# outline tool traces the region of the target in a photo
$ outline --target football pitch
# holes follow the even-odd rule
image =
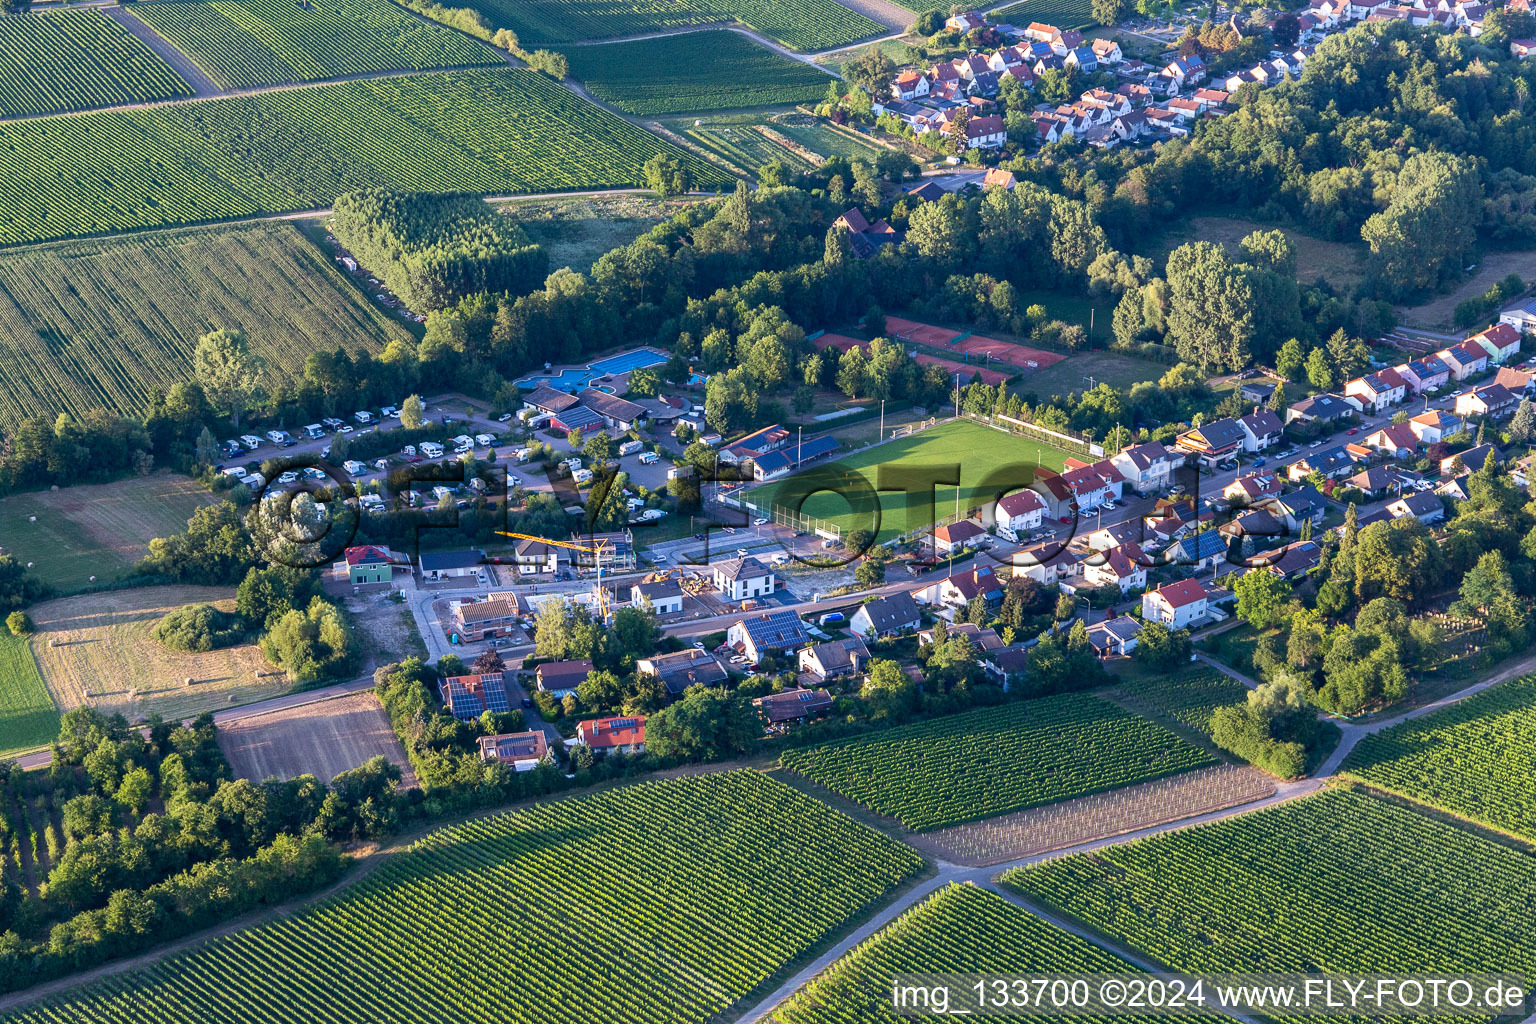
[[[761,508],[782,505],[836,525],[845,539],[851,531],[877,528],[881,542],[928,527],[936,520],[980,506],[1032,482],[1035,466],[1061,471],[1065,459],[1076,454],[1031,437],[1016,436],[963,419],[945,424],[826,463],[819,464],[777,483],[758,488],[748,498]],[[959,485],[938,483],[929,488],[924,481],[958,479]],[[958,466],[958,476],[940,471]]]

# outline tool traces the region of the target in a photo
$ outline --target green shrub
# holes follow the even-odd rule
[[[170,650],[200,653],[231,646],[239,642],[244,637],[238,616],[224,612],[209,604],[190,604],[174,610],[163,617],[153,629],[154,638]]]

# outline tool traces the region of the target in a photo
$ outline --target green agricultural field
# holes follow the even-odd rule
[[[1092,15],[1091,0],[1026,0],[990,14],[991,19],[1000,23],[1009,23],[1022,26],[1032,22],[1040,22],[1064,29],[1085,29],[1098,25]],[[926,8],[914,6],[914,0],[898,0],[905,5],[920,10]],[[927,3],[927,7],[939,7],[938,3]],[[916,3],[926,3],[926,0],[915,0]]]
[[[884,149],[880,144],[855,137],[840,129],[823,123],[795,119],[773,124],[773,128],[807,149],[825,156],[840,155],[850,160],[859,159],[872,162]],[[821,93],[825,92],[824,84]]]
[[[683,1024],[728,1019],[728,1010],[923,868],[917,853],[756,772],[739,771],[632,785],[584,797],[549,802],[439,831],[383,863],[362,881],[320,905],[82,988],[51,997],[6,1017],[6,1021],[96,1024],[248,1024],[299,1020],[320,1024],[367,1021],[575,1021]]]
[[[1399,806],[1348,791],[1327,790],[1310,797],[1220,821],[1005,873],[1004,882],[1030,899],[1085,922],[1114,941],[1179,972],[1421,973],[1490,971],[1536,978],[1536,937],[1522,908],[1536,904],[1536,864],[1531,855]]]
[[[307,354],[321,349],[380,352],[388,342],[412,337],[347,281],[343,272],[290,223],[264,223],[156,232],[133,237],[57,243],[0,252],[0,377],[9,383],[0,393],[0,428],[12,428],[26,417],[105,408],[124,414],[141,414],[153,391],[188,378],[196,339],[215,327],[239,328],[280,379],[301,370]]]
[[[1372,785],[1439,806],[1464,817],[1536,840],[1536,729],[1536,676],[1527,676],[1489,689],[1444,709],[1366,737],[1350,754],[1341,771]]]
[[[892,1011],[891,985],[898,974],[950,973],[961,974],[1015,974],[1023,970],[1048,975],[1135,974],[1136,967],[1088,942],[1052,926],[999,895],[976,886],[954,884],[941,889],[843,957],[776,1009],[772,1018],[782,1024],[827,1024],[832,1021],[865,1024],[899,1024],[915,1019]],[[967,1020],[985,1022],[1018,1021],[1020,1017],[972,1016]],[[1058,1023],[1065,1018],[1044,1018]]]
[[[782,765],[880,814],[891,816],[913,830],[926,830],[984,818],[1155,779],[1216,763],[1212,757],[1162,728],[1090,693],[1073,693],[1020,702],[920,722],[844,740],[784,751]]]
[[[629,113],[646,116],[802,103],[821,99],[831,78],[808,64],[792,60],[763,47],[736,32],[721,30],[686,34],[632,42],[564,48],[573,76],[583,81],[593,94]],[[658,74],[658,68],[669,69],[665,75]]]
[[[44,684],[26,638],[13,636],[9,631],[0,629],[0,756],[8,756],[18,752],[48,745],[59,733],[60,715]]]
[[[850,470],[872,490],[879,485],[879,466],[889,466],[886,472],[959,466],[959,508],[963,512],[1000,496],[983,487],[994,473],[1007,467],[1020,467],[1009,479],[1009,491],[1030,482],[1030,472],[1037,464],[1058,472],[1071,453],[1034,439],[1015,436],[964,420],[951,422],[871,448],[810,471],[816,476],[795,477],[753,491],[750,497],[761,509],[773,504],[801,507],[803,514],[835,523],[847,535],[851,530],[872,528],[873,515],[854,513],[847,498],[827,490],[812,494],[800,505],[800,500],[810,481]],[[881,538],[887,538],[919,531],[931,525],[920,499],[910,497],[904,489],[878,492]],[[956,511],[956,487],[942,484],[933,487],[933,516],[948,517]],[[857,484],[848,488],[852,495]]]
[[[385,0],[163,0],[133,5],[133,13],[181,50],[204,72],[226,89],[320,80],[375,72],[505,64],[504,56],[452,28],[428,22]]]
[[[510,69],[391,77],[221,99],[0,125],[0,194],[7,196],[7,216],[0,219],[0,243],[8,244],[328,206],[339,194],[362,187],[503,194],[644,185],[642,163],[657,152],[672,152],[693,168],[696,185],[709,188],[730,183],[723,173],[621,118],[583,101],[540,72]]]
[[[484,13],[491,24],[511,28],[526,48],[630,36],[687,25],[736,20],[792,49],[807,52],[827,49],[888,32],[886,27],[833,0],[585,0],[476,0],[473,6]]]
[[[628,244],[685,207],[702,200],[691,197],[662,201],[653,195],[619,194],[515,201],[501,207],[548,253],[550,268],[569,267],[584,273],[602,256],[611,250]]]
[[[1130,704],[1160,712],[1202,733],[1209,733],[1211,716],[1218,707],[1244,702],[1249,691],[1243,684],[1216,670],[1205,668],[1167,676],[1156,676],[1130,680],[1117,687],[1117,694]]]
[[[683,131],[690,141],[744,172],[755,175],[763,165],[776,160],[796,171],[809,170],[812,164],[765,134],[763,125],[744,124],[706,125],[687,128]]]
[[[142,41],[134,37],[108,15],[98,10],[64,11],[0,17],[0,116],[11,117],[113,106],[135,102],[169,99],[193,95],[191,88]]]

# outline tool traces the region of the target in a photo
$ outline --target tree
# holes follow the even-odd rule
[[[862,54],[843,66],[843,72],[848,81],[862,88],[876,100],[882,100],[886,98],[891,80],[896,70],[896,64],[881,47],[868,47]]]
[[[1259,569],[1242,574],[1232,586],[1237,597],[1236,615],[1261,631],[1278,626],[1286,619],[1293,588],[1283,577],[1266,569]]]
[[[1304,370],[1305,358],[1300,341],[1293,337],[1284,342],[1278,351],[1276,356],[1275,367],[1277,374],[1289,381],[1296,381]]]
[[[861,694],[869,705],[872,718],[900,718],[912,710],[916,696],[916,685],[897,661],[877,658],[870,661]]]
[[[540,49],[528,54],[526,58],[528,64],[535,69],[543,72],[558,80],[562,80],[569,75],[569,61],[564,55],[554,51]]]
[[[1295,15],[1288,12],[1279,14],[1269,25],[1272,40],[1276,47],[1282,49],[1288,49],[1294,46],[1299,38],[1300,28],[1299,20]]]
[[[917,17],[914,27],[916,33],[921,36],[928,37],[932,36],[943,30],[945,26],[945,15],[937,9],[924,11]]]
[[[1091,7],[1092,17],[1101,25],[1107,27],[1115,25],[1124,19],[1129,12],[1131,5],[1130,0],[1093,0]]]
[[[1169,290],[1168,333],[1182,360],[1196,364],[1202,374],[1221,369],[1240,370],[1249,365],[1255,330],[1255,294],[1247,274],[1231,261],[1219,243],[1197,242],[1179,246],[1169,256],[1166,273]]]
[[[194,374],[206,397],[215,410],[230,416],[232,424],[238,428],[241,414],[255,402],[262,378],[262,361],[251,353],[244,333],[237,330],[218,329],[200,337],[194,350]]]
[[[520,41],[516,34],[507,28],[498,28],[491,39],[494,46],[514,54],[520,47]]]
[[[649,717],[646,722],[646,752],[664,760],[693,761],[715,761],[735,756],[748,751],[762,733],[762,725],[756,709],[746,695],[719,689],[692,687],[678,701]]]
[[[199,434],[195,446],[195,457],[198,464],[207,467],[212,467],[218,463],[220,454],[216,439],[209,429],[205,424]]]
[[[669,198],[673,196],[686,194],[692,187],[691,172],[675,158],[667,154],[658,152],[645,162],[643,169],[647,185],[661,198]]]
[[[1159,672],[1171,671],[1180,665],[1188,662],[1191,651],[1189,631],[1185,629],[1173,630],[1161,623],[1151,622],[1144,625],[1136,636],[1137,645],[1132,652],[1136,660]]]
[[[425,407],[422,398],[416,394],[411,394],[403,400],[400,411],[400,421],[403,428],[410,430],[420,429],[423,425],[425,418]]]
[[[612,437],[605,431],[599,431],[585,439],[582,449],[583,453],[595,467],[608,462],[613,458],[614,448]]]
[[[1310,352],[1305,363],[1307,380],[1316,388],[1322,391],[1331,391],[1337,384],[1334,365],[1323,347],[1317,347]]]
[[[1369,217],[1360,232],[1370,249],[1367,270],[1379,293],[1393,300],[1459,279],[1477,244],[1484,190],[1475,159],[1437,150],[1412,153],[1397,174],[1386,209]]]
[[[886,575],[885,561],[867,557],[861,560],[855,571],[855,580],[862,587],[871,588],[879,585],[884,582]]]
[[[46,591],[46,586],[21,563],[9,554],[0,554],[0,612],[18,608],[40,598]],[[154,552],[156,542],[152,542],[150,551]]]
[[[20,610],[8,613],[6,620],[6,627],[13,636],[23,636],[33,632],[33,624],[28,615]]]
[[[1519,443],[1528,443],[1536,442],[1536,408],[1528,398],[1522,398],[1508,429],[1510,440]]]

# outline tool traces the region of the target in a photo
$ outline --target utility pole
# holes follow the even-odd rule
[[[880,425],[879,432],[877,436],[877,441],[884,439],[884,431],[883,424],[886,400],[882,399],[881,402]]]
[[[956,371],[955,378],[954,398],[955,408],[955,417],[958,418],[959,410],[959,399],[960,395],[959,384],[959,373]]]

